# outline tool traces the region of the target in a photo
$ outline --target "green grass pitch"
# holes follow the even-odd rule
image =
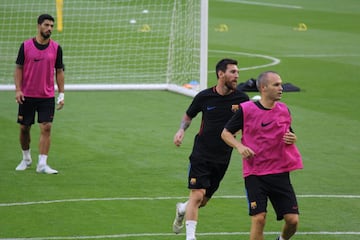
[[[176,202],[186,199],[188,192],[186,185],[188,157],[192,147],[193,137],[199,127],[199,116],[187,130],[184,145],[177,149],[172,142],[173,136],[179,126],[180,120],[192,98],[164,91],[66,91],[66,104],[63,110],[56,112],[52,133],[52,145],[49,157],[49,164],[61,173],[55,176],[35,174],[35,166],[25,172],[16,172],[15,167],[21,159],[16,120],[17,107],[13,92],[0,92],[0,122],[1,126],[0,143],[0,239],[134,239],[145,240],[184,239],[184,234],[176,235],[171,232]],[[358,135],[360,124],[359,98],[360,34],[358,23],[360,16],[360,4],[357,0],[301,1],[274,0],[268,1],[221,1],[209,0],[209,85],[215,84],[214,64],[222,57],[238,58],[241,70],[239,82],[255,77],[262,71],[271,69],[279,72],[284,82],[289,82],[301,88],[300,92],[284,94],[283,101],[289,105],[294,119],[293,127],[298,136],[298,145],[303,156],[305,169],[292,173],[293,184],[298,195],[301,214],[299,232],[293,239],[330,240],[344,239],[349,240],[360,239],[359,225],[360,203],[359,173],[360,165],[360,139]],[[206,208],[201,209],[198,226],[198,240],[224,240],[247,239],[250,226],[244,195],[240,157],[234,152],[230,167],[219,190]],[[270,206],[265,239],[275,239],[283,223],[277,222]],[[35,165],[37,160],[38,125],[34,125],[32,131],[32,155]],[[255,67],[272,63],[272,59],[280,59],[279,64],[267,67]],[[298,31],[299,23],[305,23],[307,31]],[[219,31],[219,27],[225,25],[228,31]]]

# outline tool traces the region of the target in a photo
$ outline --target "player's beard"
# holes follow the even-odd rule
[[[227,81],[225,82],[225,86],[230,90],[235,90],[237,86],[237,81],[235,80],[233,81]]]
[[[51,32],[45,33],[47,32],[41,32],[41,36],[45,39],[49,39],[51,35]]]

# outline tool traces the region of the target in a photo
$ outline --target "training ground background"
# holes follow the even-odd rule
[[[188,156],[192,148],[193,136],[199,128],[199,118],[195,119],[187,133],[183,144],[179,149],[173,145],[172,138],[179,126],[180,120],[192,98],[165,91],[66,91],[66,104],[63,110],[57,112],[52,131],[52,145],[48,163],[61,173],[57,175],[40,175],[35,172],[38,151],[37,146],[39,133],[37,125],[33,125],[31,146],[34,165],[26,172],[15,172],[15,168],[21,159],[16,120],[17,107],[12,90],[0,92],[0,122],[1,126],[0,143],[0,239],[139,239],[143,240],[184,239],[184,235],[175,235],[171,231],[176,202],[185,200],[188,194],[186,183]],[[301,88],[300,92],[284,93],[283,100],[290,107],[293,118],[293,127],[298,137],[298,146],[303,156],[305,169],[292,173],[293,184],[298,195],[301,214],[299,230],[294,239],[328,240],[343,239],[351,240],[360,239],[359,222],[360,205],[359,168],[360,142],[358,134],[360,127],[359,95],[360,35],[358,24],[360,17],[360,2],[355,0],[336,1],[285,0],[259,1],[211,1],[209,5],[209,87],[217,82],[213,68],[217,60],[226,57],[237,58],[241,69],[239,82],[243,82],[265,70],[274,70],[279,72],[284,82],[289,82]],[[198,227],[198,240],[224,240],[247,239],[250,225],[244,193],[240,157],[234,152],[229,170],[219,190],[206,208],[201,209]],[[269,207],[265,240],[275,239],[283,223],[276,222],[273,210]]]

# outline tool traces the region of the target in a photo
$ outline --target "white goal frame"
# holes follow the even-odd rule
[[[168,55],[169,55],[167,70],[166,76],[163,83],[132,83],[130,84],[126,83],[122,84],[112,83],[67,83],[67,68],[65,71],[65,91],[72,90],[166,90],[193,97],[199,92],[197,91],[207,88],[208,60],[208,0],[186,0],[187,2],[196,1],[200,1],[200,27],[196,28],[201,32],[195,34],[200,35],[199,44],[200,47],[199,52],[199,63],[198,78],[193,78],[198,81],[198,86],[192,87],[187,84],[179,84],[172,81],[170,72],[172,67],[170,63],[171,53],[173,46],[171,46],[171,33],[169,37],[170,39],[169,51]],[[7,73],[6,78],[8,79],[6,83],[0,82],[0,90],[13,90],[15,89],[12,78],[14,76]],[[16,49],[12,56],[5,56],[9,58],[14,57],[11,59],[12,67],[11,72],[12,74],[15,67],[15,59],[20,42],[16,44]],[[35,31],[36,29],[34,24],[34,28],[29,30]],[[64,58],[66,58],[66,50],[64,53]],[[50,12],[52,15],[56,15],[54,13]],[[58,19],[55,19],[56,25]],[[174,8],[174,12],[178,10]],[[2,21],[7,21],[2,19],[0,19]],[[64,59],[65,64],[66,66],[66,61]],[[5,24],[11,24],[10,22]],[[34,16],[37,17],[36,13]],[[179,0],[174,0],[175,2]],[[60,40],[60,45],[62,45]],[[66,3],[66,0],[63,2]]]

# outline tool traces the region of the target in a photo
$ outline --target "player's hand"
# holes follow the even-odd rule
[[[178,148],[182,143],[182,141],[184,137],[184,129],[179,129],[175,135],[174,138],[174,143]]]
[[[58,110],[61,110],[63,108],[64,104],[64,93],[59,93],[57,100],[57,105],[56,109]]]
[[[17,103],[19,104],[23,104],[23,103],[25,100],[25,98],[22,91],[20,90],[18,91],[16,91],[16,93],[15,98]]]
[[[283,140],[285,144],[294,144],[296,142],[297,138],[295,134],[289,131],[288,133],[287,131],[283,137]]]
[[[247,159],[251,158],[255,156],[255,152],[251,149],[250,148],[243,145],[237,147],[238,152],[240,153],[243,159]]]

